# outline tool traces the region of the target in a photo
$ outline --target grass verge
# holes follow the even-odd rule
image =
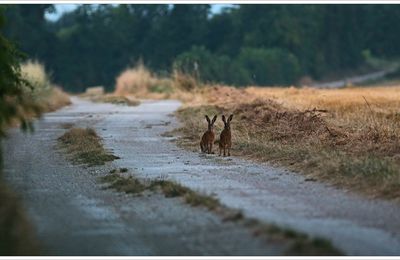
[[[340,187],[345,187],[367,194],[384,198],[400,200],[400,122],[397,111],[400,107],[398,89],[356,89],[330,90],[248,88],[244,90],[221,87],[222,88],[209,89],[203,93],[203,102],[198,106],[189,105],[178,111],[177,115],[183,126],[177,131],[181,137],[177,140],[181,146],[198,151],[198,144],[205,125],[202,119],[205,114],[235,114],[232,122],[233,154],[260,161],[266,161],[304,174],[310,178],[328,181]],[[216,122],[216,134],[222,130],[222,123],[220,119]]]
[[[308,237],[310,236],[286,228],[282,228],[275,225],[267,224],[252,218],[247,218],[241,211],[229,208],[222,204],[214,197],[196,192],[175,182],[167,180],[140,180],[132,176],[124,176],[120,173],[126,173],[125,167],[117,170],[113,170],[107,175],[99,178],[101,182],[107,184],[107,188],[113,189],[117,191],[129,194],[140,194],[146,191],[155,192],[162,192],[166,198],[177,197],[182,198],[184,202],[194,207],[203,207],[220,216],[223,221],[231,221],[250,229],[255,236],[259,236],[263,238],[268,242],[280,242],[286,244],[284,255],[291,255],[342,255],[342,253],[338,250],[328,241],[324,239]]]
[[[101,138],[97,134],[94,129],[90,128],[82,129],[84,128],[71,128],[67,131],[60,137],[58,139],[59,146],[65,150],[67,154],[69,154],[72,161],[78,163],[82,163],[86,164],[90,166],[100,165],[104,165],[106,162],[115,160],[120,158],[116,156],[105,150],[101,142]]]

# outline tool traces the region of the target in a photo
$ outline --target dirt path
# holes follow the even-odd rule
[[[395,64],[390,67],[386,69],[362,75],[350,77],[340,80],[330,82],[320,83],[313,84],[312,87],[319,88],[339,88],[355,84],[359,84],[373,80],[381,79],[382,78],[391,73],[396,71],[399,67],[399,64]]]
[[[294,228],[310,234],[329,238],[337,246],[350,255],[400,255],[400,207],[396,204],[379,200],[370,200],[349,192],[341,191],[327,185],[308,181],[300,175],[266,165],[260,165],[236,158],[222,158],[215,155],[208,156],[193,152],[188,152],[176,147],[171,138],[163,137],[163,133],[178,126],[174,118],[169,116],[180,104],[175,101],[146,102],[137,108],[112,109],[113,113],[100,122],[96,126],[104,139],[106,147],[113,149],[114,153],[122,158],[115,162],[122,167],[132,168],[137,174],[152,178],[163,176],[177,181],[193,189],[216,195],[223,203],[230,207],[243,209],[244,213],[248,216]]]
[[[60,254],[76,253],[85,254],[96,248],[96,254],[199,254],[203,255],[218,254],[280,254],[279,248],[262,246],[244,230],[220,221],[215,216],[200,209],[194,209],[181,204],[177,201],[148,198],[134,199],[116,195],[112,191],[101,190],[95,180],[100,170],[92,169],[89,176],[78,167],[69,165],[60,155],[52,151],[55,138],[63,133],[58,123],[65,122],[74,122],[81,126],[93,126],[103,138],[105,145],[121,158],[113,163],[112,167],[126,167],[137,175],[150,178],[162,177],[175,180],[193,189],[217,196],[222,203],[230,207],[242,209],[245,215],[292,228],[330,239],[335,245],[350,255],[400,255],[400,207],[394,203],[378,200],[371,200],[315,182],[308,182],[300,175],[266,165],[260,165],[233,157],[224,159],[214,155],[207,156],[177,148],[169,137],[165,137],[163,133],[176,127],[178,123],[169,115],[181,105],[175,101],[148,101],[137,107],[127,107],[108,104],[95,104],[74,98],[74,106],[48,115],[37,124],[37,133],[33,138],[24,136],[17,131],[13,132],[10,140],[5,143],[6,174],[10,183],[23,193],[26,204],[39,229],[39,234],[49,248]]]
[[[47,115],[35,124],[35,135],[22,134],[17,128],[10,132],[8,139],[3,142],[5,165],[4,174],[7,182],[20,196],[37,231],[43,255],[281,255],[283,248],[278,244],[268,244],[263,240],[255,238],[250,231],[231,222],[223,222],[218,216],[201,208],[194,208],[182,203],[179,199],[167,199],[160,195],[134,197],[104,189],[96,179],[117,166],[112,164],[99,168],[87,168],[71,165],[55,148],[57,138],[65,132],[60,124],[68,122],[81,126],[98,126],[122,107],[110,105],[89,105],[78,101],[75,105]]]

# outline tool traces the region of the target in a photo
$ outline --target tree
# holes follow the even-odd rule
[[[40,111],[38,106],[28,99],[23,95],[22,86],[30,84],[22,78],[19,65],[22,57],[22,54],[16,49],[14,45],[7,40],[2,34],[3,27],[5,22],[2,9],[0,9],[0,138],[4,138],[6,126],[7,128],[12,120],[18,120],[21,124],[23,130],[33,129],[27,116],[30,113],[39,114]],[[0,152],[0,169],[2,168],[1,151]]]

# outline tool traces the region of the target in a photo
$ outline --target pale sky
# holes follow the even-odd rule
[[[72,11],[77,8],[78,5],[76,4],[55,4],[56,13],[47,14],[45,15],[48,20],[54,21],[58,19],[63,13],[67,12]],[[232,6],[231,4],[212,4],[212,6],[211,10],[213,14],[218,13],[223,9],[221,8]]]

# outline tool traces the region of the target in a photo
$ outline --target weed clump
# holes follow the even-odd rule
[[[166,197],[180,197],[184,196],[191,191],[187,188],[177,183],[165,180],[153,180],[150,185],[150,189],[155,190],[159,188],[160,188]]]
[[[119,158],[105,150],[101,142],[101,138],[97,134],[94,129],[90,128],[71,128],[60,137],[58,139],[61,148],[64,148],[69,155],[70,155],[73,162],[86,164],[90,166],[100,165],[104,165],[105,162],[112,161]]]

